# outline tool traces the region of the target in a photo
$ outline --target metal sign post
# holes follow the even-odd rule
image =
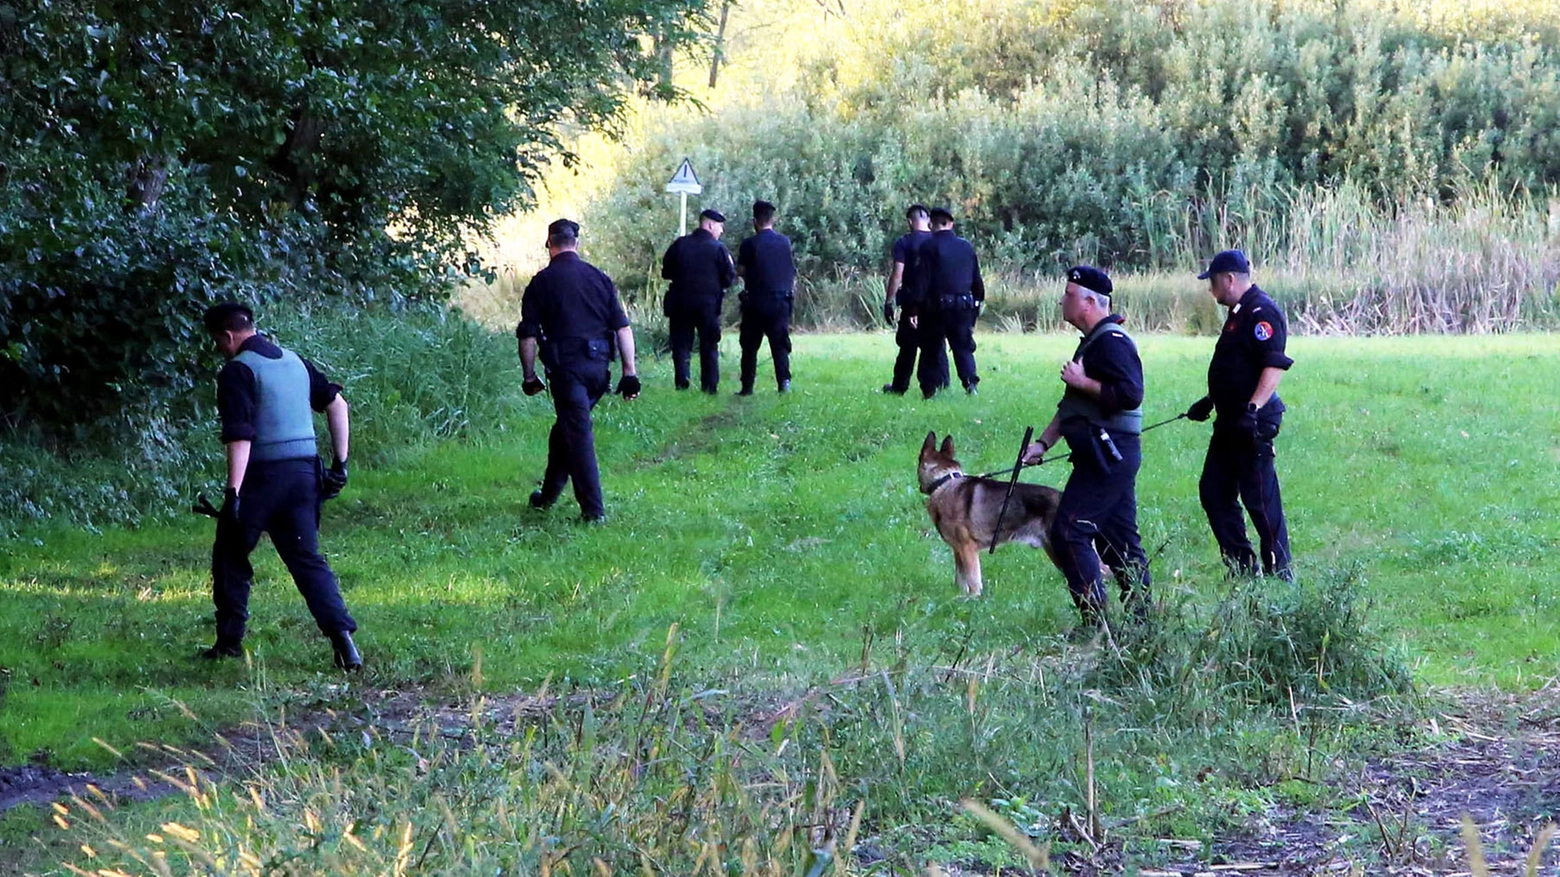
[[[689,160],[685,158],[669,182],[665,185],[665,192],[681,195],[681,215],[679,237],[687,234],[687,195],[702,193],[702,187],[697,178]]]

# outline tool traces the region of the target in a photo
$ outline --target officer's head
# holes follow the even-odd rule
[[[217,350],[226,358],[230,359],[237,354],[244,341],[255,334],[254,313],[248,305],[234,301],[225,301],[212,306],[206,310],[203,316],[203,323]]]
[[[752,210],[754,229],[765,229],[773,226],[776,209],[772,203],[763,200],[759,200],[754,203]]]
[[[932,230],[937,231],[951,228],[954,224],[954,220],[950,211],[945,208],[938,207],[930,210],[929,215],[930,223]]]
[[[1198,279],[1207,280],[1209,285],[1209,292],[1216,301],[1226,305],[1235,305],[1252,285],[1250,265],[1242,250],[1234,249],[1218,253],[1210,262],[1207,270],[1198,275]]]
[[[555,255],[561,252],[577,250],[578,245],[579,227],[577,223],[567,219],[557,219],[548,226],[547,248],[550,255]]]
[[[1069,269],[1061,303],[1062,316],[1065,321],[1082,331],[1088,331],[1111,312],[1111,296],[1113,292],[1113,284],[1105,272],[1092,266],[1079,265]]]
[[[929,210],[924,205],[917,203],[907,208],[905,216],[912,231],[923,231],[928,228],[929,220]]]
[[[725,218],[721,213],[713,209],[705,209],[700,214],[700,222],[699,227],[707,231],[718,239],[723,234]]]

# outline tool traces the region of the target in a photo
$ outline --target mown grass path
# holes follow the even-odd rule
[[[680,670],[796,688],[858,659],[867,634],[928,656],[967,641],[974,652],[1015,648],[1066,629],[1072,613],[1061,578],[1039,552],[1008,547],[986,562],[987,597],[973,604],[957,598],[948,550],[931,534],[913,476],[914,455],[927,430],[955,434],[961,458],[973,472],[1009,466],[1024,425],[1047,421],[1061,386],[1055,374],[1075,342],[1063,336],[981,336],[982,394],[925,401],[881,395],[893,351],[888,335],[801,336],[794,359],[796,393],[734,398],[735,349],[728,349],[726,392],[717,397],[671,392],[668,363],[650,363],[640,401],[606,400],[597,411],[597,433],[610,519],[605,527],[580,527],[569,497],[547,514],[527,509],[526,498],[541,470],[552,409],[539,398],[476,442],[404,453],[393,467],[357,472],[344,497],[328,506],[322,541],[340,576],[371,666],[362,685],[455,690],[533,686],[548,678],[601,685],[656,666],[672,624],[680,625]],[[1432,684],[1534,688],[1560,673],[1560,598],[1556,594],[1560,451],[1553,394],[1560,381],[1560,352],[1550,336],[1463,338],[1300,338],[1291,343],[1297,365],[1280,390],[1289,408],[1278,459],[1299,570],[1360,569],[1376,602],[1376,615]],[[0,546],[0,764],[42,757],[64,767],[102,762],[94,736],[120,746],[138,739],[190,739],[243,713],[255,682],[241,665],[208,666],[192,657],[209,638],[209,521],[192,517],[176,527],[94,532],[44,527]],[[1207,427],[1179,422],[1145,438],[1140,523],[1162,593],[1213,594],[1223,575],[1196,496]],[[268,545],[260,547],[250,647],[268,686],[304,706],[332,702],[329,652]],[[1200,395],[1211,338],[1142,338],[1150,422],[1172,416]],[[1059,465],[1025,477],[1060,485],[1067,471]]]

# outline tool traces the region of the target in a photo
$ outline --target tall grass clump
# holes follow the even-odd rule
[[[277,342],[316,362],[343,388],[351,406],[353,458],[370,465],[391,459],[400,451],[436,440],[475,436],[504,427],[517,396],[514,390],[516,367],[512,344],[440,305],[416,305],[398,311],[321,306],[300,310],[261,310],[260,327]],[[0,436],[0,531],[30,520],[60,519],[86,525],[127,524],[182,514],[196,490],[219,491],[222,468],[213,383],[207,383],[178,398],[132,406],[69,437],[51,436],[21,424]],[[214,382],[221,360],[205,345],[190,357],[201,357]],[[321,421],[322,450],[329,447]]]

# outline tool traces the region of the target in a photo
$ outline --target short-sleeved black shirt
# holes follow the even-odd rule
[[[258,399],[258,386],[253,372],[245,363],[233,358],[225,364],[217,378],[217,399],[221,430],[220,439],[224,444],[236,441],[252,441],[256,434],[254,422]],[[317,412],[322,412],[342,391],[341,385],[331,382],[308,359],[303,359],[310,381],[310,407]],[[268,359],[281,359],[282,349],[257,333],[240,345],[239,352],[251,351]]]
[[[914,302],[919,289],[916,278],[920,263],[919,256],[919,249],[933,234],[929,231],[917,231],[909,232],[896,240],[892,249],[892,261],[903,266],[900,288],[896,295],[896,303],[903,305]]]
[[[944,296],[957,296],[972,295],[976,301],[984,301],[985,293],[977,256],[972,244],[949,229],[934,232],[919,248],[919,264],[916,274],[917,285],[923,289],[930,306],[935,306],[938,299]]]
[[[736,280],[735,267],[728,249],[706,229],[700,228],[674,241],[663,256],[662,278],[672,281],[667,296],[668,301],[686,302],[719,299]]]
[[[762,295],[790,295],[793,291],[796,274],[791,242],[788,237],[769,228],[765,228],[743,241],[739,248],[737,263],[744,281],[745,289],[749,292]]]
[[[519,339],[534,338],[545,341],[555,353],[567,355],[581,347],[581,342],[610,342],[617,331],[630,324],[612,280],[606,274],[582,259],[574,251],[563,251],[553,257],[549,265],[533,276],[524,293],[521,306],[521,319],[515,332]]]
[[[1265,292],[1253,285],[1230,311],[1214,351],[1208,372],[1209,395],[1220,417],[1237,415],[1245,410],[1258,384],[1261,372],[1269,367],[1287,370],[1294,362],[1285,353],[1287,322],[1283,313]]]

